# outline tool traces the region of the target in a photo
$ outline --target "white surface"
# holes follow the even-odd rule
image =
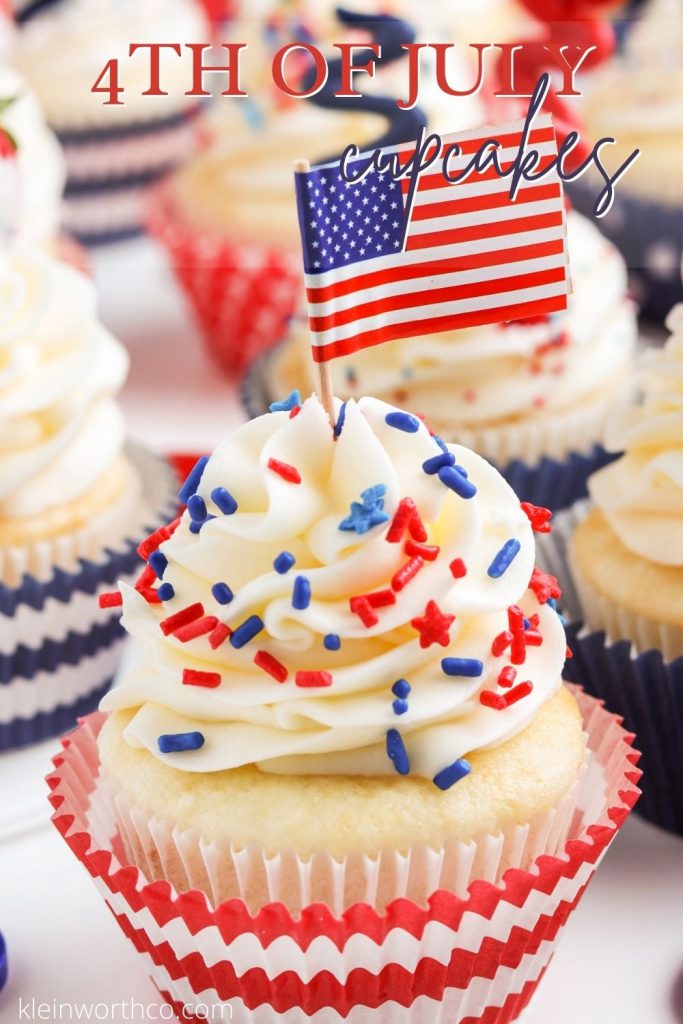
[[[150,1006],[143,1019],[138,1008],[136,1020],[158,1019],[159,999],[142,962],[121,933],[86,874],[55,830],[46,823],[49,813],[43,781],[54,743],[0,759],[0,809],[14,821],[13,835],[0,833],[0,924],[9,945],[10,983],[0,997],[0,1024],[14,1024],[30,1017],[26,1001],[98,1005],[102,1020],[131,1020],[131,1005],[117,1011],[110,1004],[133,999]],[[559,950],[533,1002],[521,1020],[525,1024],[681,1024],[683,1020],[683,841],[632,818],[611,850],[561,939]],[[123,399],[133,436],[156,450],[206,450],[243,419],[233,387],[207,362],[159,251],[149,243],[132,243],[98,254],[96,272],[105,320],[129,346],[133,366]],[[48,1020],[68,1020],[68,1010],[50,1014]],[[23,815],[24,831],[17,823]]]

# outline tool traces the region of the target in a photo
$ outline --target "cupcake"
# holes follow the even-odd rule
[[[629,266],[636,296],[644,314],[662,322],[672,306],[683,298],[679,269],[681,260],[683,229],[680,140],[683,127],[680,100],[683,77],[681,50],[681,12],[677,0],[652,0],[627,34],[624,53],[586,80],[584,117],[591,142],[605,136],[617,140],[605,150],[610,169],[617,169],[637,148],[642,152],[616,187],[613,207],[601,222],[604,232],[618,245]],[[589,214],[597,193],[595,179],[589,175],[569,187],[577,208]]]
[[[534,529],[547,529],[547,511],[523,506],[494,468],[467,448],[446,445],[412,415],[371,397],[338,405],[335,430],[315,397],[247,423],[194,468],[181,492],[188,508],[171,534],[146,545],[161,606],[123,585],[123,619],[141,654],[135,666],[75,734],[50,781],[57,825],[100,884],[127,936],[149,957],[157,986],[172,1005],[193,1012],[199,1002],[305,1020],[334,1013],[386,1017],[398,1003],[410,1022],[429,1009],[452,1020],[514,1020],[536,987],[563,923],[636,794],[628,744],[616,721],[591,700],[562,686],[565,633],[551,601],[555,582],[534,569]],[[181,920],[192,903],[195,915],[189,932]]]
[[[294,5],[269,2],[243,7],[232,26],[230,39],[248,42],[244,55],[244,86],[250,93],[249,99],[220,101],[209,122],[210,144],[159,190],[150,212],[150,229],[167,248],[178,279],[192,305],[211,355],[229,373],[241,372],[254,357],[284,337],[287,322],[302,301],[303,287],[299,228],[293,199],[293,162],[304,156],[315,162],[338,156],[350,142],[369,149],[384,137],[385,144],[416,139],[426,117],[435,129],[467,128],[484,121],[475,98],[454,99],[427,84],[420,92],[420,110],[400,111],[394,101],[407,90],[406,61],[393,58],[397,38],[413,41],[419,25],[409,17],[416,5],[394,4],[390,15],[359,14],[360,3],[349,3],[335,20],[334,5],[311,3]],[[335,99],[332,79],[314,103],[287,99],[273,84],[271,70],[273,54],[290,40],[312,40],[333,59],[332,42],[385,38],[385,61],[379,64],[374,80],[366,77],[361,86],[366,96],[346,104]]]
[[[557,510],[584,494],[587,475],[607,459],[599,443],[608,411],[629,381],[637,333],[635,313],[626,291],[626,271],[621,257],[590,222],[572,211],[568,217],[568,241],[573,287],[567,312],[532,321],[521,321],[411,338],[372,348],[335,360],[330,367],[337,391],[344,397],[368,393],[424,411],[433,430],[475,449],[494,462],[522,498]],[[276,396],[295,388],[308,390],[314,385],[307,318],[302,316],[294,322],[289,341],[256,367],[243,383],[243,398],[251,415],[260,414]]]
[[[124,420],[115,399],[128,367],[125,351],[97,320],[93,286],[86,277],[37,248],[19,246],[3,254],[0,278],[0,751],[59,733],[73,724],[79,715],[95,707],[112,679],[122,634],[115,610],[98,608],[98,594],[121,576],[131,578],[136,563],[135,542],[170,509],[171,473],[151,455],[124,447]]]
[[[130,42],[207,42],[211,36],[201,8],[191,0],[148,0],[144,5],[127,0],[68,0],[42,8],[20,29],[13,60],[36,93],[50,126],[55,130],[65,151],[68,172],[64,226],[84,243],[114,240],[140,231],[144,198],[150,185],[191,154],[197,135],[196,117],[200,108],[198,99],[187,96],[187,63],[173,56],[162,64],[163,86],[169,95],[161,97],[144,96],[149,84],[149,60],[145,52],[129,56]],[[107,62],[119,58],[125,92],[122,105],[105,105],[106,96],[92,90]]]

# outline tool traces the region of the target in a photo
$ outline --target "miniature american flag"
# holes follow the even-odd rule
[[[566,308],[570,284],[566,248],[565,214],[561,181],[554,166],[536,181],[523,179],[514,201],[509,197],[510,177],[500,177],[491,165],[455,184],[446,181],[440,158],[421,174],[404,240],[409,181],[372,169],[360,182],[351,184],[342,178],[339,161],[295,173],[314,361],[323,362],[368,347],[411,336],[542,315]],[[503,170],[512,164],[522,142],[523,120],[495,128],[477,129],[442,137],[443,149],[457,142],[463,152],[448,163],[452,175],[465,168],[482,144],[494,137],[502,143],[497,156]],[[541,157],[534,173],[551,164],[558,152],[550,115],[538,117],[526,141]],[[414,148],[404,145],[384,149],[383,154],[400,153],[402,166]],[[368,164],[369,153],[347,163],[352,174]]]

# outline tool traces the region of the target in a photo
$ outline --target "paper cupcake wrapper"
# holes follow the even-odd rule
[[[126,528],[112,534],[106,547],[100,539],[98,552],[91,559],[78,552],[92,550],[92,539],[85,530],[73,540],[74,564],[71,569],[48,565],[53,547],[45,543],[17,551],[17,561],[41,570],[35,575],[29,570],[16,576],[15,584],[0,583],[0,751],[36,742],[72,727],[79,716],[95,708],[112,680],[118,660],[119,648],[124,635],[117,610],[99,609],[99,593],[112,589],[120,578],[132,582],[139,573],[140,562],[135,549],[141,538],[174,514],[176,506],[176,476],[166,463],[139,449],[131,449],[128,454],[144,484],[137,516],[129,516]]]
[[[401,879],[396,877],[396,895],[381,912],[366,902],[355,904],[339,915],[322,903],[309,903],[294,917],[282,903],[270,902],[251,914],[243,900],[235,897],[214,907],[200,888],[178,893],[168,881],[150,881],[138,867],[129,863],[108,789],[100,774],[96,739],[105,717],[93,714],[69,737],[49,779],[54,823],[78,859],[84,864],[126,935],[143,956],[162,995],[184,1020],[205,1005],[236,1020],[304,1022],[431,1022],[504,1024],[516,1018],[534,991],[552,955],[559,932],[579,900],[598,863],[638,797],[636,760],[630,737],[600,704],[576,689],[590,751],[590,767],[579,789],[577,805],[562,856],[539,855],[530,871],[508,868],[500,885],[476,878],[476,871],[463,864],[464,871],[475,876],[465,896],[438,888],[422,904],[401,895]]]
[[[572,533],[587,511],[589,502],[583,502],[556,517],[551,535],[537,535],[540,565],[557,577],[563,589],[562,610],[570,620],[567,629],[569,644],[575,656],[566,663],[565,675],[605,702],[608,708],[623,717],[625,726],[635,734],[638,747],[642,752],[642,797],[638,805],[638,814],[660,826],[683,836],[683,657],[669,658],[665,652],[671,640],[671,631],[617,609],[605,616],[603,605],[582,604],[589,590],[584,586],[579,586],[570,566],[569,543]]]
[[[150,231],[166,248],[177,279],[188,299],[200,327],[208,352],[218,365],[228,374],[239,374],[258,356],[281,340],[286,332],[287,323],[299,305],[303,292],[303,282],[300,253],[266,246],[257,241],[248,243],[233,242],[229,238],[200,231],[182,220],[175,209],[167,186],[161,186],[153,196],[147,218]]]
[[[663,200],[659,202],[628,194],[628,185],[621,184],[616,190],[613,207],[599,223],[600,229],[620,250],[628,266],[632,287],[641,312],[646,317],[662,323],[675,303],[683,301],[683,287],[680,270],[683,253],[683,206],[673,198],[669,201],[663,191]],[[572,201],[578,211],[590,217],[599,186],[587,179],[582,179],[567,186]],[[675,186],[680,189],[680,181]]]

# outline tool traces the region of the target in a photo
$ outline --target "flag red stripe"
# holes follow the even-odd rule
[[[322,362],[390,341],[408,337],[459,329],[521,318],[528,318],[547,314],[565,309],[567,305],[567,295],[563,293],[555,296],[496,308],[449,315],[430,319],[421,319],[417,325],[413,319],[401,324],[393,324],[386,327],[374,329],[341,341],[312,346],[312,354],[314,362]],[[492,319],[494,312],[496,319]]]
[[[422,234],[409,235],[405,251],[414,251],[437,246],[461,243],[498,237],[502,234],[512,234],[546,228],[561,227],[563,222],[563,211],[522,217],[511,220],[499,221],[459,228],[443,229]]]
[[[447,188],[456,188],[459,184],[466,185],[471,185],[494,180],[501,180],[501,176],[495,167],[488,167],[482,171],[474,171],[462,182],[449,182],[442,173],[440,169],[436,171],[430,170],[419,178],[417,192],[421,193],[431,190]],[[556,158],[555,154],[540,158],[539,162],[533,169],[533,174],[539,174],[550,166]],[[401,190],[404,195],[408,192],[410,183],[408,179],[402,178],[400,182]],[[511,161],[508,165],[502,165],[501,170],[506,173],[514,165]],[[530,181],[529,185],[539,187],[535,181]],[[503,193],[509,196],[509,188]]]
[[[467,198],[458,198],[414,207],[412,212],[411,221],[416,222],[434,218],[438,216],[447,216],[470,212],[504,208],[510,206],[560,197],[560,186],[559,181],[541,186],[528,187],[520,191],[512,204],[507,191],[474,196]]]
[[[357,291],[405,280],[436,276],[437,274],[477,269],[501,264],[557,255],[564,250],[563,240],[559,238],[526,246],[519,246],[501,250],[469,254],[459,257],[396,266],[352,277],[322,286],[310,286],[306,288],[308,303],[321,303],[353,293]]]
[[[491,132],[487,134],[483,133],[472,139],[458,142],[462,156],[466,156],[475,154],[484,142],[494,140],[501,143],[502,148],[519,147],[522,137],[522,130],[500,135],[496,134],[496,127],[491,125]],[[555,129],[552,125],[542,128],[533,128],[528,137],[527,144],[531,146],[546,142],[555,142]],[[399,154],[402,162],[416,151],[414,146],[408,149],[401,150]],[[453,143],[445,141],[443,145],[440,155],[441,159]]]
[[[564,281],[565,277],[565,266],[560,266],[531,273],[503,278],[491,279],[454,286],[449,286],[438,289],[405,293],[391,296],[387,295],[377,299],[323,316],[310,316],[309,321],[310,331],[321,332],[352,323],[363,318],[403,309],[407,309],[449,301],[455,301],[534,287]]]

